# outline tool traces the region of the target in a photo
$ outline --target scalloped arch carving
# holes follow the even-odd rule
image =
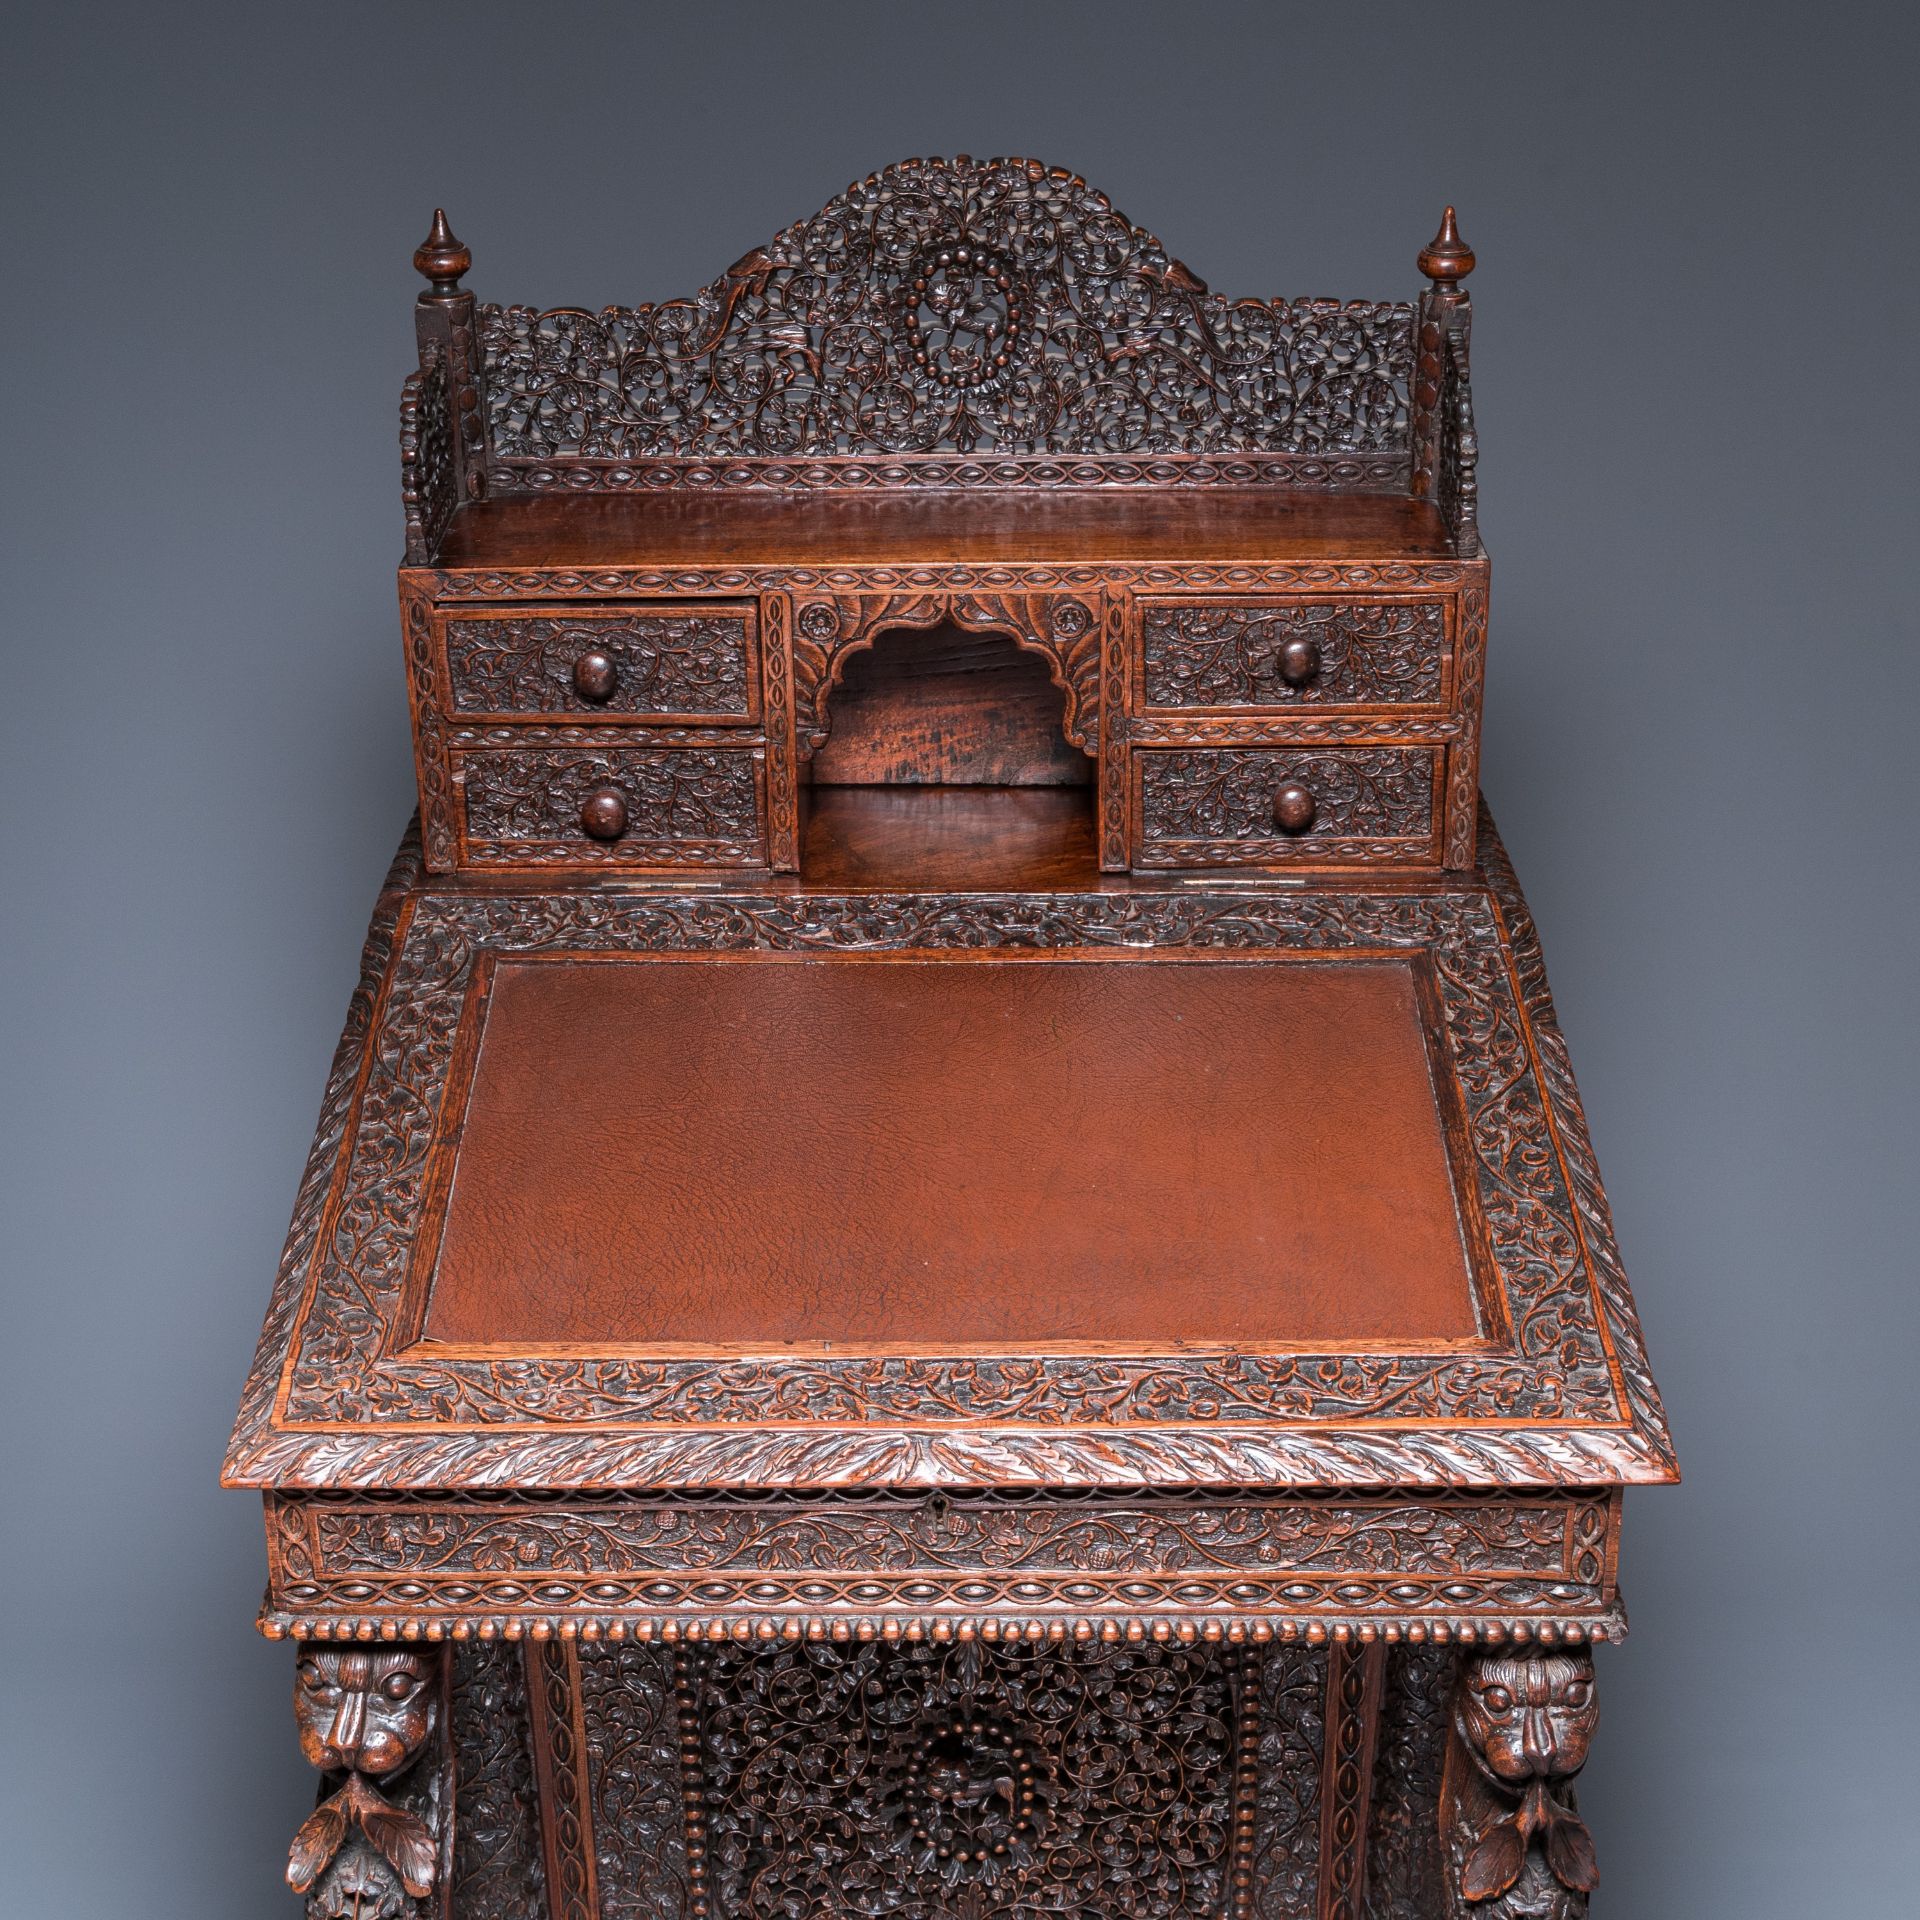
[[[924,629],[949,621],[967,631],[1000,633],[1046,661],[1051,679],[1064,695],[1063,732],[1082,753],[1095,754],[1098,740],[1100,616],[1095,598],[1043,593],[925,593],[811,595],[798,601],[793,620],[793,662],[797,752],[808,759],[829,735],[828,704],[850,658],[888,631]]]
[[[719,462],[707,484],[757,484],[753,466],[864,457],[852,478],[885,485],[912,480],[915,459],[1049,458],[1055,484],[1084,484],[1057,456],[1126,461],[1128,481],[1164,480],[1184,456],[1243,456],[1253,477],[1336,486],[1405,483],[1415,310],[1406,303],[1224,299],[1076,175],[1026,158],[908,160],[867,177],[745,256],[694,297],[593,311],[489,305],[477,309],[496,490],[674,484],[646,462]]]

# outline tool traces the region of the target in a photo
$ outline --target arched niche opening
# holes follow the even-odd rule
[[[800,869],[806,879],[830,885],[1054,886],[1084,882],[1096,872],[1093,760],[1065,736],[1066,695],[1048,658],[1003,633],[942,622],[928,628],[888,628],[840,661],[823,709],[828,732],[804,765],[806,810]]]

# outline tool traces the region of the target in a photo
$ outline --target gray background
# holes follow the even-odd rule
[[[263,1565],[256,1501],[214,1483],[375,888],[412,799],[392,575],[401,540],[394,406],[411,355],[409,255],[438,199],[476,252],[481,296],[592,303],[684,293],[861,173],[908,154],[1026,152],[1081,171],[1223,292],[1406,296],[1444,200],[1479,253],[1475,354],[1486,532],[1496,565],[1485,784],[1536,908],[1688,1482],[1630,1499],[1624,1569],[1637,1635],[1603,1657],[1604,1728],[1586,1783],[1611,1919],[1901,1911],[1912,1896],[1914,1661],[1914,778],[1915,239],[1904,184],[1917,47],[1909,8],[1080,6],[975,4],[940,7],[44,7],[13,27],[8,68],[5,671],[5,1496],[0,1904],[15,1913],[247,1917],[292,1910],[276,1879],[313,1787],[290,1736],[290,1657],[250,1631]]]

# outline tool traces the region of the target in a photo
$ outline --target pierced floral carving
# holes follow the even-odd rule
[[[458,502],[458,476],[456,472],[451,404],[443,359],[437,345],[426,350],[421,367],[404,382],[401,410],[402,495],[406,527],[406,563],[413,566],[428,563]]]
[[[653,485],[644,462],[704,460],[707,484],[753,484],[726,462],[782,462],[781,485],[808,484],[795,464],[847,455],[896,455],[888,480],[922,456],[1305,455],[1304,480],[1327,482],[1329,461],[1406,471],[1414,308],[1400,303],[1221,299],[1079,178],[1025,159],[910,161],[869,177],[741,260],[694,298],[598,311],[482,306],[478,311],[495,486]]]

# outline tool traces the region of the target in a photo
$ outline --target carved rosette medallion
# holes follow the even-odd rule
[[[1017,287],[1013,265],[997,251],[958,238],[928,249],[915,262],[901,292],[901,327],[904,347],[916,366],[940,388],[979,390],[1002,380],[1021,341],[1027,318]]]
[[[950,1880],[972,1872],[991,1880],[1002,1865],[1027,1863],[1045,1776],[1033,1748],[1000,1718],[959,1713],[941,1716],[929,1724],[908,1751],[902,1777],[904,1814],[918,1866],[931,1867]]]

